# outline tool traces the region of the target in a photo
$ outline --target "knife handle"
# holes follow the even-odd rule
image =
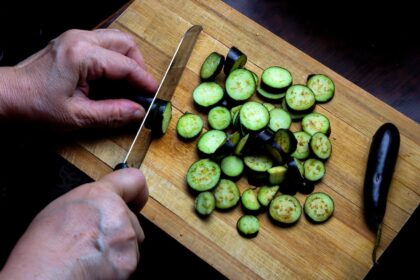
[[[115,171],[117,170],[129,168],[129,164],[128,166],[127,162],[123,162],[119,163],[115,166],[113,170]]]

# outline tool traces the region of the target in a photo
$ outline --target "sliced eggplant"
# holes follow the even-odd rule
[[[225,75],[228,75],[233,71],[239,68],[243,68],[245,65],[247,61],[247,56],[241,51],[237,48],[233,46],[229,50],[227,54],[224,66],[224,71]]]
[[[237,225],[237,229],[240,235],[249,238],[255,237],[258,234],[260,226],[259,221],[257,217],[252,215],[244,215],[238,220]]]
[[[215,208],[215,198],[212,192],[206,191],[207,192],[203,192],[199,193],[195,200],[195,209],[198,214],[204,216],[210,215],[213,211]]]
[[[271,201],[269,209],[269,215],[273,220],[277,222],[281,225],[292,225],[296,223],[301,216],[302,212],[302,208],[299,201],[293,196],[289,195],[282,194],[282,195],[276,197]]]
[[[187,173],[187,181],[188,185],[192,190],[200,192],[210,190],[214,188],[218,183],[220,178],[221,172],[219,165],[215,162],[209,159],[202,159],[193,163],[190,167]]]
[[[225,60],[224,56],[216,52],[212,52],[205,60],[202,65],[200,71],[200,78],[204,81],[214,80],[217,75],[219,74],[223,67]]]

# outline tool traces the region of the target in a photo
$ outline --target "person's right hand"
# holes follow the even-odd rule
[[[99,181],[81,186],[71,191],[52,202],[42,211],[38,214],[13,250],[7,262],[0,275],[0,279],[127,279],[135,269],[139,260],[139,244],[144,240],[144,234],[136,216],[127,206],[127,202],[134,211],[138,211],[144,206],[148,197],[148,191],[144,177],[139,170],[130,168],[117,171],[105,176]]]
[[[96,101],[89,99],[89,81],[101,78],[126,80],[139,89],[150,94],[155,92],[157,88],[157,83],[146,70],[145,64],[139,49],[132,36],[119,30],[111,29],[101,29],[93,31],[71,30],[64,33],[54,40],[46,47],[37,53],[13,67],[0,68],[0,118],[29,120],[52,125],[58,129],[98,126],[106,127],[117,126],[140,120],[144,115],[144,110],[139,104],[125,99],[105,100]]]

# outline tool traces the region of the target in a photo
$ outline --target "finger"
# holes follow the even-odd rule
[[[104,48],[118,52],[135,60],[142,68],[146,68],[146,66],[142,55],[133,37],[129,34],[121,31],[117,29],[98,29],[94,31],[97,39],[98,40],[98,44]]]
[[[145,116],[145,111],[143,107],[133,101],[122,99],[92,100],[83,95],[72,98],[71,110],[76,119],[76,124],[80,127],[119,127],[131,123],[140,121]]]
[[[82,68],[80,72],[86,75],[85,80],[92,80],[104,77],[111,79],[126,79],[133,85],[149,92],[155,92],[158,85],[151,75],[134,60],[119,53],[106,49],[98,48],[93,51],[88,52],[85,58],[85,63],[82,64]]]
[[[126,169],[122,169],[108,174],[99,180],[99,182],[106,184],[110,190],[114,192],[118,195],[128,204],[130,204],[132,211],[140,211],[144,206],[147,201],[148,197],[148,190],[145,178],[144,177],[140,170],[133,168],[128,168]]]
[[[129,218],[134,230],[135,230],[137,238],[138,244],[139,245],[143,243],[145,237],[144,232],[137,217],[132,211],[128,210],[129,212]]]

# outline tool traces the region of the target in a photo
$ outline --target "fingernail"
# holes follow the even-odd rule
[[[138,109],[134,111],[133,116],[135,119],[141,119],[143,117],[143,113],[142,110]]]

